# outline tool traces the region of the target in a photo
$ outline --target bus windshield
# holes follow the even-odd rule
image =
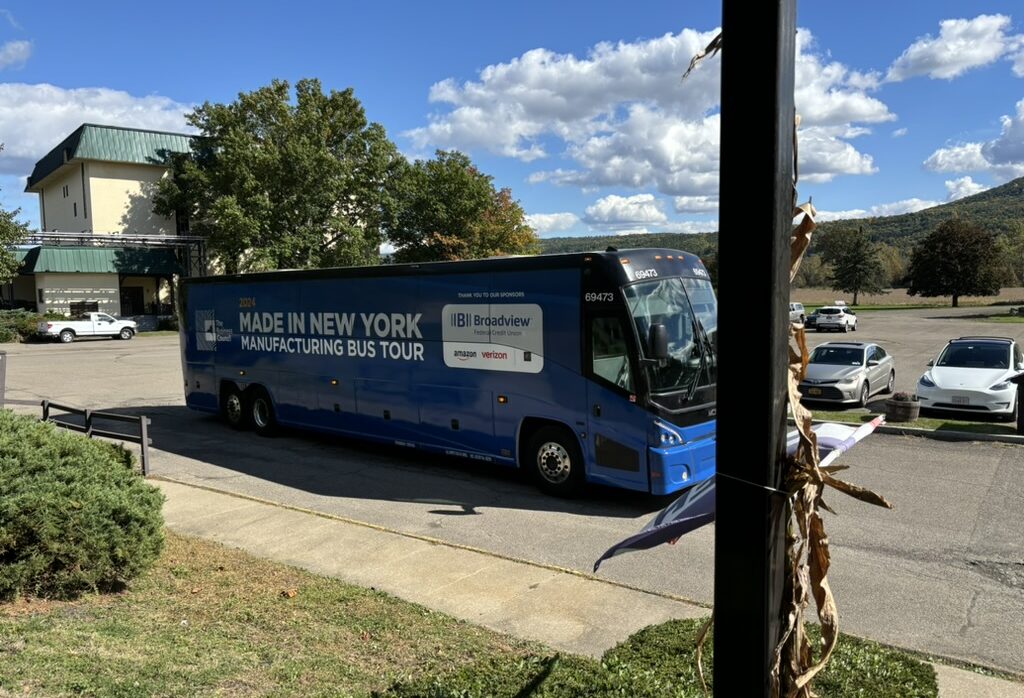
[[[716,383],[715,345],[717,341],[717,307],[711,284],[706,280],[672,277],[655,281],[636,283],[623,289],[633,322],[637,330],[642,354],[648,357],[650,353],[647,344],[649,329],[654,323],[666,326],[668,338],[669,359],[662,362],[645,362],[651,393],[662,393],[684,391],[691,396],[698,387]]]

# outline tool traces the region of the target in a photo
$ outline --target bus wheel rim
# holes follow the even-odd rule
[[[228,396],[226,403],[226,410],[229,421],[233,423],[237,423],[241,420],[242,408],[241,401],[239,395],[233,394]]]
[[[571,459],[567,450],[560,444],[556,442],[545,442],[538,451],[537,460],[538,471],[544,479],[553,484],[561,484],[569,478],[571,471]]]

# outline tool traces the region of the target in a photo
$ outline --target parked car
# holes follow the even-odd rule
[[[917,391],[922,407],[953,411],[965,414],[983,414],[997,416],[1009,421],[1016,420],[1020,408],[1014,379],[1024,372],[1024,353],[1020,344],[1012,338],[976,336],[951,339],[936,359],[929,362],[929,368],[919,379]]]
[[[38,323],[37,333],[45,337],[58,339],[63,343],[72,343],[77,337],[92,336],[104,336],[129,340],[137,333],[137,322],[129,320],[121,320],[101,312],[90,312],[74,318],[65,320],[46,320]]]
[[[809,329],[816,328],[817,323],[819,315],[817,310],[816,310],[808,315],[807,315],[804,323],[805,329]]]
[[[864,406],[872,395],[880,392],[892,393],[895,381],[895,362],[893,357],[879,345],[871,343],[849,342],[827,342],[815,348],[810,357],[805,378],[799,385],[800,395],[809,400],[816,400]]]
[[[790,302],[789,307],[789,316],[791,322],[795,322],[804,323],[806,318],[805,311],[803,304]]]
[[[824,306],[817,311],[818,316],[815,326],[816,331],[831,330],[835,330],[845,332],[857,330],[857,318],[855,313],[850,308],[843,306]]]

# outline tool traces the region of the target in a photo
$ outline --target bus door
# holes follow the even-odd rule
[[[590,473],[600,480],[635,490],[648,491],[647,434],[651,416],[636,403],[637,377],[631,355],[628,328],[624,313],[613,308],[590,311],[586,317],[584,372],[587,377],[588,440],[586,444]]]

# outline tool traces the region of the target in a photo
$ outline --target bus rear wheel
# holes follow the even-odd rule
[[[580,448],[573,434],[566,429],[554,426],[545,426],[538,429],[529,439],[526,446],[524,464],[530,471],[538,487],[542,490],[555,496],[570,497],[578,493],[582,485],[584,477],[584,463]]]
[[[276,419],[272,402],[268,392],[260,386],[254,386],[249,389],[248,409],[250,422],[258,436],[272,436],[276,429]]]

